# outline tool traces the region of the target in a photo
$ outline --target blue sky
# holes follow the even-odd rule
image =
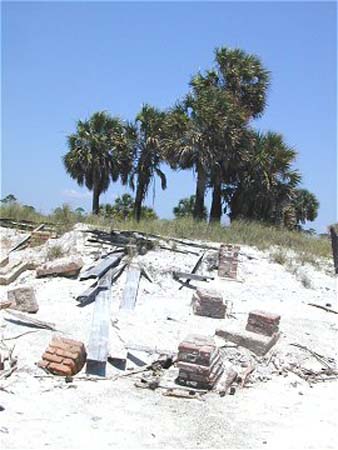
[[[107,110],[126,119],[133,119],[144,101],[165,109],[186,93],[191,75],[212,65],[214,48],[219,46],[240,47],[261,57],[265,65],[272,73],[272,82],[268,97],[268,104],[264,117],[254,124],[261,130],[269,129],[283,133],[287,142],[298,150],[297,166],[303,174],[303,185],[316,194],[321,204],[319,216],[314,225],[320,232],[336,219],[337,200],[336,115],[336,87],[337,39],[335,3],[277,2],[193,2],[183,3],[167,2],[107,3],[91,2],[2,2],[2,150],[1,195],[13,193],[19,200],[46,212],[65,202],[90,209],[91,199],[87,190],[79,187],[65,173],[61,159],[66,150],[66,135],[74,131],[76,120],[87,117],[97,110]],[[188,171],[176,173],[167,170],[169,188],[162,193],[157,182],[154,207],[161,217],[172,217],[172,208],[180,199],[194,192],[194,174]],[[126,189],[116,183],[101,198],[101,202],[111,202]],[[153,188],[146,201],[149,206],[153,206]]]

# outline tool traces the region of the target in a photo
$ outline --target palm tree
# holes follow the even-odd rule
[[[173,208],[173,212],[176,218],[191,217],[193,217],[193,214],[195,206],[196,199],[195,195],[191,195],[190,197],[181,199],[176,207]],[[208,209],[204,208],[204,218],[208,217],[207,216],[207,210]]]
[[[310,192],[306,189],[296,189],[295,194],[292,201],[292,206],[295,212],[295,216],[297,224],[305,224],[306,221],[314,221],[318,214],[319,202],[313,193]]]
[[[272,132],[264,134],[252,131],[252,138],[249,159],[243,164],[235,182],[224,191],[231,211],[229,215],[231,220],[241,218],[264,221],[276,224],[282,224],[284,212],[289,206],[293,198],[295,190],[301,179],[299,172],[292,167],[297,152],[285,143],[282,135]]]
[[[135,123],[128,125],[128,134],[133,137],[133,141],[135,156],[135,163],[132,171],[130,175],[130,185],[132,189],[136,191],[134,209],[134,215],[136,220],[140,222],[142,210],[142,204],[147,194],[151,182],[157,174],[161,182],[161,187],[164,191],[167,186],[167,181],[164,173],[161,168],[164,158],[162,149],[163,127],[165,117],[165,113],[145,103],[136,118]]]
[[[108,189],[111,180],[116,181],[120,178],[124,185],[127,181],[128,175],[132,162],[132,148],[124,127],[122,121],[117,117],[111,117],[108,113],[103,111],[94,113],[88,120],[83,121],[79,120],[76,127],[76,132],[68,136],[68,153],[63,156],[63,161],[67,172],[80,186],[84,185],[93,192],[92,210],[93,214],[99,214],[99,201],[100,195]]]
[[[266,94],[269,83],[269,72],[264,68],[262,63],[259,58],[254,55],[248,54],[240,49],[230,49],[223,47],[215,50],[215,56],[216,66],[212,73],[212,78],[213,82],[217,88],[228,93],[231,102],[236,108],[242,112],[242,118],[245,118],[245,122],[239,123],[229,116],[224,141],[220,141],[220,146],[217,150],[218,156],[215,160],[210,180],[210,185],[213,189],[212,204],[210,214],[210,222],[220,222],[222,213],[222,183],[230,184],[234,174],[237,170],[238,164],[245,156],[243,153],[243,141],[246,137],[244,126],[248,124],[251,119],[259,117],[264,111],[266,100]],[[238,140],[230,139],[236,131]],[[211,72],[206,75],[209,77]]]
[[[238,140],[244,119],[242,112],[234,104],[226,91],[218,89],[214,84],[212,71],[206,76],[199,74],[192,78],[188,95],[169,112],[166,120],[164,146],[168,161],[173,169],[193,169],[196,174],[196,180],[195,203],[193,217],[197,220],[203,220],[205,209],[204,200],[210,174],[214,171],[219,158],[220,150]]]

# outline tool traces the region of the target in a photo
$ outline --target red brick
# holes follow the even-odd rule
[[[52,354],[47,351],[42,356],[43,359],[47,361],[57,363],[61,363],[63,359],[62,357]]]
[[[70,367],[63,364],[52,363],[48,366],[48,370],[55,374],[67,376],[71,376],[73,373],[71,368]]]

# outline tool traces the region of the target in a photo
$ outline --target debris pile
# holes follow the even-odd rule
[[[10,303],[9,307],[23,312],[32,313],[37,313],[39,309],[39,306],[36,299],[34,287],[30,286],[21,285],[9,290],[7,293],[8,300]]]
[[[226,278],[235,279],[237,278],[238,258],[240,247],[238,246],[222,244],[220,247],[219,252],[218,275],[221,278]]]
[[[193,310],[194,314],[204,316],[215,318],[225,318],[226,310],[226,306],[224,303],[222,293],[214,289],[203,289],[199,288],[193,295],[192,302]]]
[[[179,373],[177,383],[201,389],[212,389],[223,372],[223,366],[219,350],[212,338],[199,335],[189,335],[180,344],[178,350],[178,360],[177,365],[179,369]]]
[[[70,376],[74,375],[81,371],[86,361],[86,351],[83,343],[75,340],[58,337],[57,336],[52,338],[51,342],[42,356],[42,360],[38,364],[39,368],[45,369],[55,375]]]
[[[246,326],[246,330],[256,333],[268,336],[272,336],[276,333],[278,333],[279,329],[280,315],[255,310],[250,312],[248,317],[248,321]]]

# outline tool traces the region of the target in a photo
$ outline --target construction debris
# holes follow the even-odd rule
[[[178,351],[178,360],[177,365],[179,369],[179,374],[177,379],[177,383],[193,387],[205,389],[212,389],[223,372],[223,367],[220,354],[218,348],[212,338],[198,335],[188,335],[179,346]]]
[[[272,335],[271,337],[260,334],[254,333],[250,331],[242,330],[235,324],[227,324],[227,326],[216,330],[215,334],[223,338],[227,341],[229,341],[248,349],[254,353],[259,356],[263,356],[275,345],[278,340],[280,336],[279,332]]]
[[[127,274],[127,279],[125,287],[123,293],[122,300],[120,305],[120,309],[128,309],[130,310],[135,308],[136,303],[139,284],[141,273],[141,269],[139,265],[135,264],[130,264]]]
[[[30,263],[26,262],[10,262],[10,263],[0,270],[0,285],[7,285],[11,283],[17,279],[23,272],[27,270],[32,269],[32,265]]]
[[[35,318],[33,318],[24,314],[12,311],[13,310],[6,309],[5,311],[8,316],[9,314],[9,317],[4,316],[5,320],[21,325],[24,325],[29,327],[45,329],[53,331],[57,331],[56,327],[55,329],[55,324],[48,322],[42,321]]]
[[[72,277],[77,277],[84,263],[81,257],[73,255],[61,258],[45,263],[36,269],[36,276],[38,277],[55,276]]]
[[[241,247],[228,244],[222,244],[219,249],[218,277],[223,278],[237,279],[238,256],[240,248]]]
[[[110,322],[111,285],[112,275],[111,268],[102,278],[99,283],[99,291],[96,297],[91,329],[88,346],[87,368],[86,369],[87,374],[105,376],[106,374],[106,364],[108,357]]]
[[[58,336],[52,338],[51,342],[42,356],[42,360],[38,362],[38,366],[56,375],[67,376],[71,376],[76,374],[82,370],[86,360],[86,351],[83,343],[75,340],[63,338]]]
[[[279,331],[279,325],[281,316],[280,315],[262,311],[254,310],[249,313],[246,329],[248,331],[268,336],[272,336]]]
[[[39,306],[36,299],[34,287],[30,286],[21,285],[12,289],[7,292],[8,300],[11,304],[11,309],[15,309],[24,312],[31,313],[35,313],[39,310]]]
[[[90,268],[84,272],[80,275],[80,280],[84,280],[92,278],[100,278],[104,276],[108,271],[109,270],[117,266],[120,262],[124,254],[123,252],[119,252],[119,253],[107,257],[102,259],[98,264],[93,267]]]
[[[194,293],[192,299],[192,305],[194,314],[204,316],[216,318],[225,318],[226,310],[226,306],[224,303],[222,293],[214,289],[197,289]]]

